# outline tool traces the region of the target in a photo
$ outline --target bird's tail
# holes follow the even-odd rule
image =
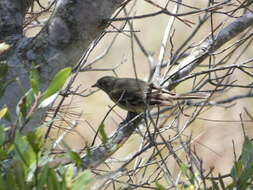
[[[203,100],[208,98],[210,96],[206,93],[202,93],[198,92],[194,93],[176,94],[177,93],[163,91],[164,92],[153,91],[150,95],[149,93],[150,103],[151,105],[156,104],[166,106],[170,106],[174,105],[176,100],[187,100],[194,99]]]
[[[208,93],[194,92],[193,93],[177,94],[173,97],[172,98],[177,100],[192,99],[206,99],[210,96],[209,95]]]

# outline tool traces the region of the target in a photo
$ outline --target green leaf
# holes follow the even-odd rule
[[[226,186],[226,187],[228,190],[232,189],[236,187],[236,182],[234,180],[233,182]]]
[[[0,63],[0,79],[4,77],[7,73],[8,69],[8,65],[4,63]]]
[[[28,111],[27,104],[27,98],[28,97],[24,96],[21,98],[21,101],[18,105],[18,110],[17,108],[18,112],[18,114],[19,116],[21,112],[21,115],[24,119],[26,116]]]
[[[0,145],[3,145],[5,141],[5,134],[6,136],[5,131],[5,127],[1,125],[0,126]],[[1,157],[1,152],[0,155]]]
[[[0,110],[0,118],[3,118],[8,111],[8,108],[6,107]]]
[[[234,165],[232,169],[230,175],[231,173],[231,177],[235,180],[237,180],[241,174],[241,173],[243,169],[243,165],[241,160],[237,160],[239,161],[234,162]]]
[[[28,170],[36,161],[36,159],[37,157],[31,146],[27,140],[25,136],[23,136],[18,133],[16,133],[15,144],[15,149],[16,153],[15,158],[17,160],[22,160],[24,164],[27,168]]]
[[[30,108],[33,104],[35,100],[35,97],[32,90],[30,89],[25,95],[27,99],[27,106],[30,110]]]
[[[10,188],[11,186],[12,190],[18,190],[17,184],[16,184],[13,173],[9,172],[8,172],[5,179],[5,183],[7,184],[6,187],[9,188]]]
[[[30,111],[31,107],[33,104],[35,100],[35,98],[32,90],[30,89],[28,92],[27,91],[23,97],[22,96],[17,106],[16,111],[17,114],[20,118],[25,119],[30,119],[26,117],[28,116],[27,115]],[[31,116],[30,114],[29,117]]]
[[[36,93],[36,96],[39,92],[39,84],[36,80],[32,79],[30,79],[30,82],[32,89],[35,95]]]
[[[39,174],[38,187],[37,185],[38,189],[44,189],[45,185],[46,183],[47,185],[47,181],[48,175],[49,167],[47,164],[45,165],[41,168],[41,172]]]
[[[2,147],[0,150],[0,161],[7,159],[9,155],[8,154]]]
[[[157,188],[157,190],[166,190],[166,188],[160,184],[160,183],[156,181],[155,184]]]
[[[41,102],[38,107],[39,108],[46,108],[47,107],[54,102],[58,95],[56,92],[55,94],[54,94],[51,96],[42,101]]]
[[[243,170],[243,171],[238,181],[238,185],[242,188],[239,189],[246,189],[248,185],[250,185],[250,183],[249,183],[251,178],[252,178],[253,172],[253,163],[251,163],[250,166],[249,166]]]
[[[1,175],[0,176],[0,186],[2,190],[7,190],[8,188],[8,184],[6,180],[7,179],[3,179],[5,178]]]
[[[68,165],[70,166],[64,167],[66,168],[64,178],[65,178],[66,186],[69,187],[72,185],[72,179],[75,173],[74,174],[74,169],[73,165]]]
[[[41,151],[42,145],[44,144],[43,137],[43,133],[41,129],[36,129],[35,131],[29,132],[27,136],[26,135],[27,140],[31,146],[34,152],[37,154]]]
[[[4,106],[5,107],[1,109],[0,112],[0,120],[3,118],[11,122],[11,117],[9,112],[8,107]]]
[[[89,170],[85,170],[84,172],[80,173],[78,177],[75,181],[71,189],[74,190],[86,189],[84,188],[87,187],[90,182],[91,184],[92,178],[92,176]]]
[[[64,85],[66,81],[70,75],[72,71],[73,70],[69,67],[65,68],[59,71],[55,76],[51,82],[48,88],[45,92],[42,98],[42,101],[58,92]]]
[[[4,42],[3,42],[1,43],[0,44],[0,55],[4,53],[6,51],[11,48],[11,45],[8,44]]]
[[[77,168],[80,168],[82,161],[82,160],[79,155],[80,154],[75,153],[77,152],[71,151],[69,153],[71,159],[77,166]]]
[[[108,137],[107,136],[104,127],[105,129],[105,127],[104,123],[101,123],[98,130],[99,130],[99,133],[101,137],[102,143],[104,144],[108,141]]]
[[[250,138],[246,137],[245,138],[242,151],[241,157],[242,163],[243,161],[243,165],[246,169],[248,166],[249,164],[250,166],[253,161],[253,149],[252,142],[248,139]]]
[[[230,186],[233,186],[233,184],[236,184],[237,189],[241,189],[242,190],[247,189],[250,184],[251,179],[253,175],[253,147],[251,141],[247,138],[249,137],[245,137],[241,155],[238,161],[235,162],[233,167],[231,171],[231,177],[232,177],[234,181],[233,182]]]
[[[23,164],[21,161],[17,161],[15,164],[14,172],[16,173],[14,173],[16,180],[17,185],[19,188],[19,190],[24,190],[28,189],[26,188],[27,184],[26,186],[26,181],[25,177],[26,177],[24,169]]]
[[[48,170],[47,180],[48,190],[61,190],[60,183],[58,182],[56,174],[54,170],[50,168]]]
[[[220,189],[218,183],[213,180],[212,181],[212,190],[219,190]]]
[[[180,165],[180,169],[183,175],[187,177],[188,177],[188,172],[189,168],[185,163],[181,162],[180,161],[179,167]]]
[[[89,146],[85,146],[87,147],[85,148],[87,156],[90,157],[92,156],[92,154],[91,150]]]
[[[33,67],[30,72],[30,82],[32,89],[34,93],[34,94],[38,94],[39,90],[40,86],[39,88],[40,84],[38,70],[34,67]]]

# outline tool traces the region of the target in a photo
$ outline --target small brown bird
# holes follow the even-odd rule
[[[142,112],[147,109],[154,107],[155,105],[166,106],[174,106],[175,100],[192,99],[203,99],[207,98],[205,94],[198,93],[194,93],[178,94],[171,92],[161,88],[157,88],[153,86],[154,85],[141,80],[133,78],[119,78],[111,76],[106,76],[99,79],[92,87],[97,87],[101,89],[108,94],[112,101],[113,101],[120,107],[125,110],[132,112]]]

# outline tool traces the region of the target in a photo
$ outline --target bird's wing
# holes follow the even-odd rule
[[[145,100],[142,91],[138,90],[139,91],[136,91],[132,89],[131,90],[127,89],[114,89],[116,90],[112,90],[109,95],[112,100],[116,103],[123,106],[144,106],[145,104]]]

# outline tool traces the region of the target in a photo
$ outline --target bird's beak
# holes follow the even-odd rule
[[[97,84],[95,84],[90,87],[94,88],[92,87],[97,87]]]

